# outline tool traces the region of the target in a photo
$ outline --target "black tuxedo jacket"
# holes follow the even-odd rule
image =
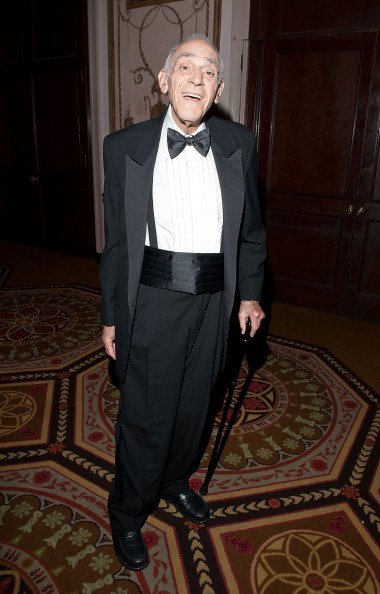
[[[104,196],[105,218],[105,245],[101,260],[100,271],[102,303],[102,321],[104,325],[116,327],[116,373],[123,382],[125,376],[145,242],[148,201],[152,185],[154,167],[165,113],[158,117],[110,134],[104,140],[104,163],[105,179]],[[225,269],[224,274],[225,280],[223,305],[224,313],[220,329],[220,340],[226,345],[229,321],[237,289],[241,299],[260,299],[263,277],[263,264],[266,256],[265,235],[262,223],[257,192],[257,164],[256,141],[253,132],[243,125],[211,117],[206,123],[210,131],[212,149],[219,178],[223,205],[223,242]]]

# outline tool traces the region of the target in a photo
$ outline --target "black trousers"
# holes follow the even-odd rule
[[[108,506],[112,530],[116,532],[141,527],[158,502],[161,495],[175,495],[182,491],[188,480],[203,430],[211,392],[221,361],[221,338],[219,334],[222,293],[194,295],[140,285],[136,309],[136,315],[131,340],[131,347],[125,382],[121,386],[119,414],[115,426],[115,480],[109,496]]]

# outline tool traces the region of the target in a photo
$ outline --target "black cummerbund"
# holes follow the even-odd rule
[[[213,293],[223,290],[224,284],[224,258],[223,253],[198,253],[176,252],[145,246],[143,262],[140,280],[141,284],[153,287],[194,294]]]

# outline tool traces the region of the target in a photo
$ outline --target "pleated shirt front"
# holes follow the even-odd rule
[[[177,157],[171,159],[167,145],[167,131],[168,127],[172,128],[183,134],[182,130],[174,123],[170,106],[163,124],[153,177],[153,204],[157,235],[158,248],[171,251],[203,253],[216,253],[220,252],[223,219],[222,200],[219,180],[211,146],[206,157],[201,156],[193,146],[187,145]],[[205,128],[203,122],[193,135]],[[149,234],[147,230],[145,245],[149,245]]]

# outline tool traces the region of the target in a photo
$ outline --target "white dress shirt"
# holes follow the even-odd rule
[[[220,252],[223,219],[222,200],[219,181],[211,146],[205,158],[192,146],[188,144],[177,157],[171,159],[167,144],[167,131],[168,127],[172,128],[183,134],[182,130],[176,125],[172,116],[170,105],[163,124],[153,177],[153,204],[157,236],[158,248],[178,252],[215,253]],[[193,135],[205,128],[206,124],[202,123]],[[147,229],[145,244],[149,245],[149,234]]]

